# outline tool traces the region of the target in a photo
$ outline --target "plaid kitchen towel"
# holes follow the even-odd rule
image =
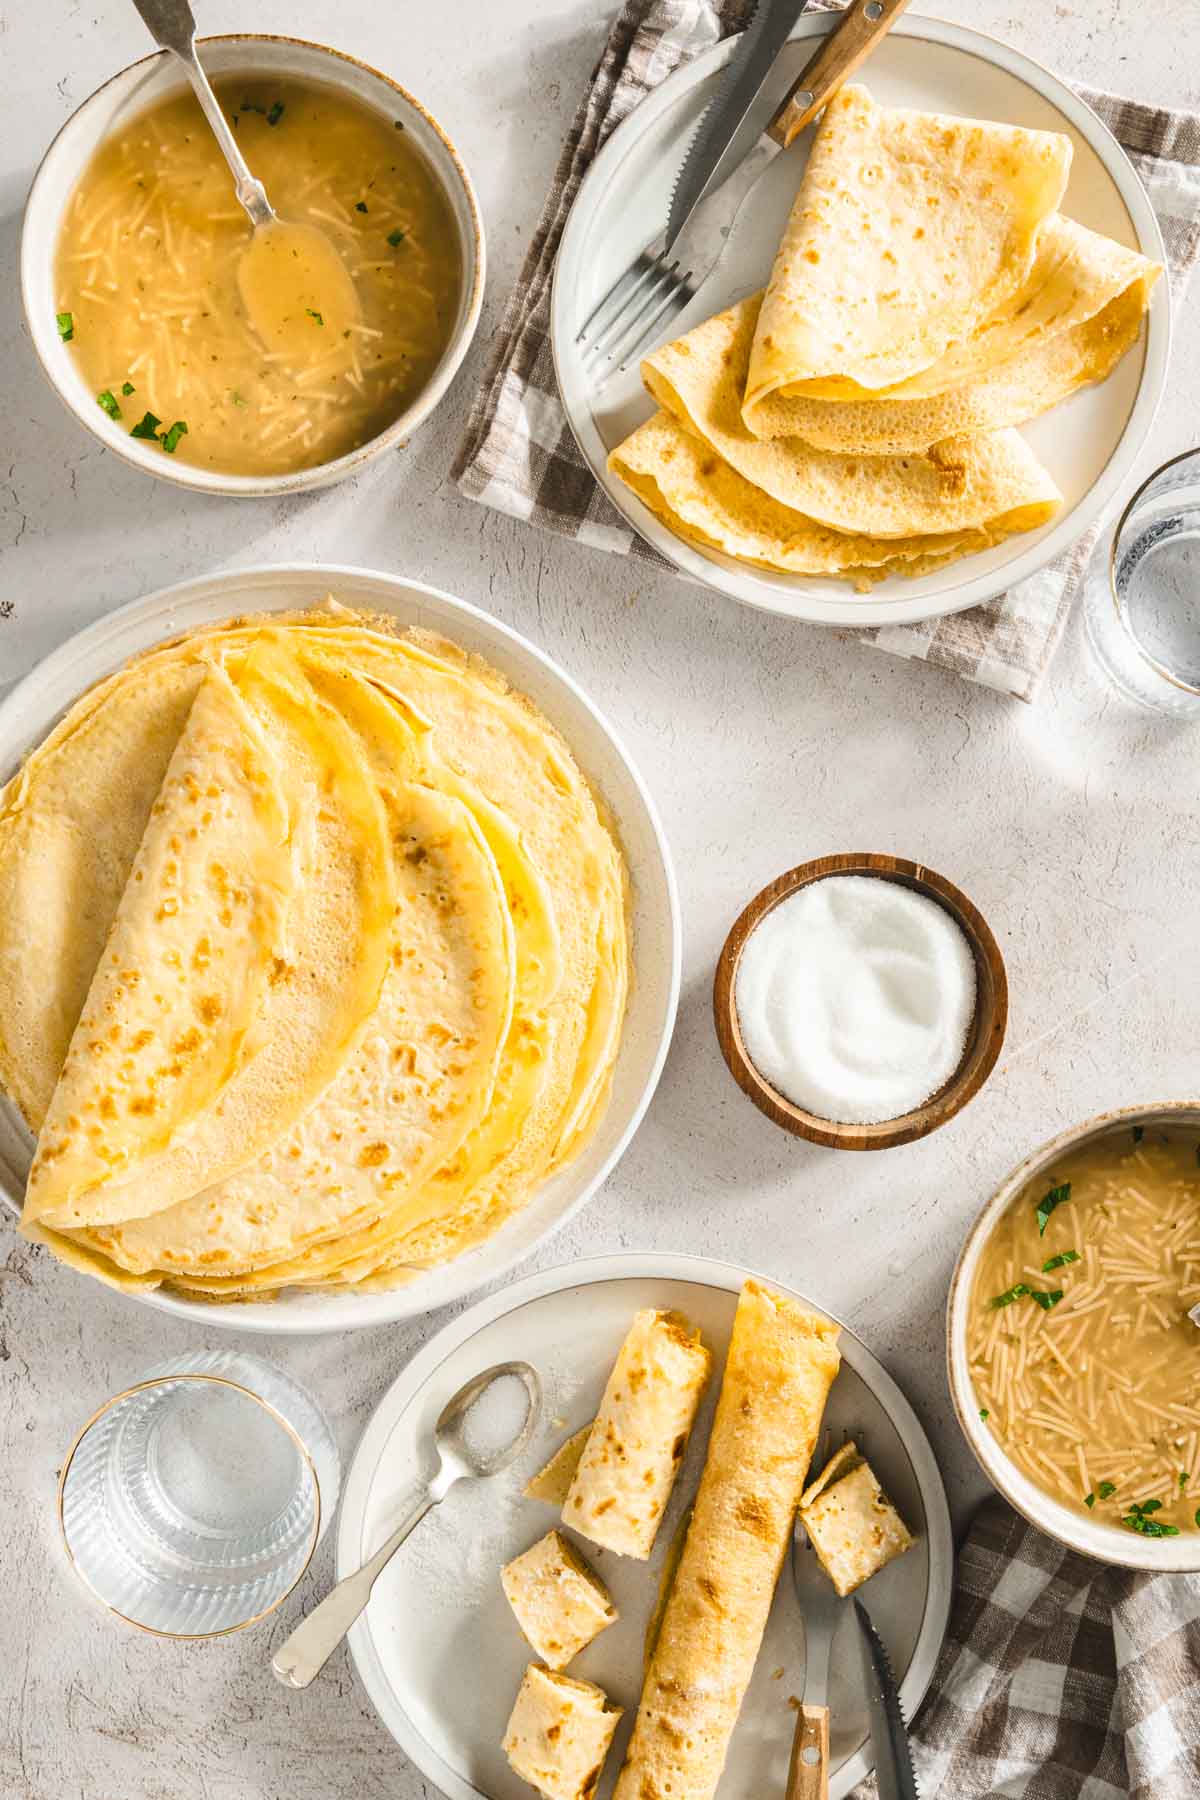
[[[527,257],[496,337],[493,354],[452,473],[464,495],[589,545],[670,566],[632,531],[598,488],[576,446],[557,396],[549,338],[551,276],[565,221],[584,175],[609,134],[673,69],[745,25],[749,0],[625,0],[569,133]],[[895,654],[926,660],[1013,696],[1031,700],[1054,652],[1098,531],[1097,527],[1047,569],[976,609],[921,624],[875,628],[854,633]],[[1162,227],[1176,299],[1200,252],[1200,118],[1082,88],[1078,90],[1124,145],[1145,184]]]
[[[1063,1547],[1029,1525],[997,1496],[979,1508],[959,1555],[954,1603],[949,1628],[930,1689],[911,1731],[919,1787],[926,1800],[1195,1800],[1200,1793],[1200,1576],[1139,1574],[1097,1563]],[[875,1800],[873,1779],[856,1788],[854,1800]]]

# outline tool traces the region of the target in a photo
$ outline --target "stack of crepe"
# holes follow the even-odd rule
[[[881,107],[861,86],[841,89],[825,113],[767,286],[653,354],[642,365],[642,377],[659,410],[611,454],[608,466],[673,533],[751,564],[794,574],[844,577],[862,589],[890,574],[919,574],[1044,524],[1063,502],[1058,487],[1015,428],[1110,373],[1135,340],[1160,266],[1060,214],[1073,151],[1061,134]]]
[[[84,696],[0,796],[0,1081],[38,1135],[21,1228],[70,1263],[121,1287],[169,1285],[209,1299],[265,1298],[290,1285],[392,1285],[488,1236],[582,1145],[604,1108],[628,986],[624,864],[570,751],[546,721],[485,664],[424,633],[399,637],[336,608],[282,621],[237,621],[150,652]]]

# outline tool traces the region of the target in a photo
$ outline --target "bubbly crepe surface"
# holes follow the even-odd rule
[[[71,1263],[120,1286],[171,1285],[215,1299],[267,1297],[291,1285],[395,1284],[487,1237],[584,1143],[603,1109],[619,1041],[629,974],[623,860],[567,747],[537,711],[484,663],[427,634],[395,635],[334,605],[315,613],[232,622],[149,653],[87,693],[0,795],[0,1078],[39,1136],[22,1228]],[[46,961],[31,969],[28,930]]]

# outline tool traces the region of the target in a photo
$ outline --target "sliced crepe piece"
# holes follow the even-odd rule
[[[751,430],[761,401],[780,390],[827,398],[855,398],[891,386],[931,366],[950,345],[967,337],[1021,287],[1032,263],[1040,226],[1057,210],[1066,186],[1073,149],[1065,135],[882,106],[861,86],[849,85],[826,107],[768,283],[753,349],[744,413]]]
[[[798,437],[760,441],[743,424],[740,408],[760,299],[756,296],[699,325],[682,338],[658,350],[642,364],[643,379],[652,396],[680,424],[701,439],[754,488],[816,524],[844,534],[884,539],[938,535],[983,528],[1013,504],[1013,496],[1041,491],[1044,474],[1025,442],[1013,431],[963,438],[933,446],[925,456],[843,456],[816,449]]]
[[[396,906],[386,939],[390,964],[377,1005],[352,1055],[324,1093],[256,1163],[155,1218],[93,1233],[89,1241],[124,1267],[192,1275],[241,1274],[281,1262],[384,1216],[449,1159],[488,1111],[512,1014],[515,966],[511,926],[495,861],[466,809],[458,801],[412,781],[381,783],[389,811],[396,866]],[[397,770],[408,766],[408,745],[397,744]],[[390,710],[379,703],[384,720],[378,747],[384,747]]]
[[[531,1663],[526,1669],[503,1739],[504,1752],[515,1773],[545,1796],[545,1800],[592,1800],[599,1782],[605,1759],[624,1709],[611,1703],[600,1687]]]
[[[501,1585],[523,1636],[536,1654],[553,1670],[563,1670],[597,1635],[615,1621],[619,1614],[605,1585],[567,1537],[553,1529],[530,1548],[506,1564],[500,1572]]]
[[[893,1559],[913,1546],[914,1538],[852,1440],[835,1455],[801,1497],[798,1513],[814,1550],[840,1597],[847,1596]]]
[[[235,677],[239,694],[268,738],[290,785],[293,848],[298,856],[295,897],[280,955],[274,957],[256,1023],[257,1049],[209,1105],[197,1111],[166,1147],[131,1163],[66,1207],[41,1209],[40,1223],[63,1230],[149,1219],[223,1179],[262,1153],[335,1075],[377,999],[386,969],[394,881],[385,813],[354,739],[336,715],[322,708],[287,651],[263,634]],[[227,896],[212,893],[210,934],[214,942],[227,928]],[[200,1009],[208,991],[206,966],[189,969]]]
[[[562,1443],[543,1467],[530,1477],[523,1491],[526,1498],[534,1499],[561,1508],[565,1501],[595,1420],[593,1419],[580,1428]]]
[[[284,932],[296,874],[288,796],[276,752],[226,673],[214,664],[202,682],[165,774],[54,1092],[30,1173],[25,1203],[26,1222],[74,1223],[91,1205],[92,1189],[135,1170],[144,1159],[166,1150],[199,1113],[213,1105],[253,1048],[262,998],[284,951]]]
[[[186,668],[159,666],[134,683],[111,678],[86,694],[0,793],[0,1082],[35,1133],[41,1128],[153,806],[197,692],[210,666],[209,658],[193,657]]]
[[[835,531],[782,504],[748,481],[668,412],[661,410],[612,452],[608,465],[660,520],[679,536],[753,565],[788,573],[846,577],[862,588],[891,574],[914,575],[992,545],[1015,532],[1034,529],[1052,516],[1062,502],[1056,485],[1016,433],[1007,434],[1002,444],[992,446],[993,470],[978,523],[949,532],[885,537]],[[969,440],[949,440],[938,447],[938,456],[963,468],[979,456],[976,443]]]

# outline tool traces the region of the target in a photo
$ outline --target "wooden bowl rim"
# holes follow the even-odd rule
[[[785,871],[759,891],[744,908],[729,931],[716,965],[713,994],[714,1020],[721,1052],[735,1082],[769,1119],[792,1134],[832,1149],[875,1150],[917,1141],[953,1118],[979,1091],[997,1062],[1007,1028],[1008,988],[1004,958],[986,919],[965,893],[945,877],[921,863],[880,853],[845,853],[815,858]],[[736,977],[742,951],[753,931],[777,905],[804,887],[830,876],[856,874],[891,880],[925,894],[945,909],[965,933],[976,964],[976,1011],[962,1061],[946,1083],[917,1108],[894,1119],[871,1124],[830,1121],[797,1106],[773,1087],[753,1064],[742,1040],[735,998]]]

